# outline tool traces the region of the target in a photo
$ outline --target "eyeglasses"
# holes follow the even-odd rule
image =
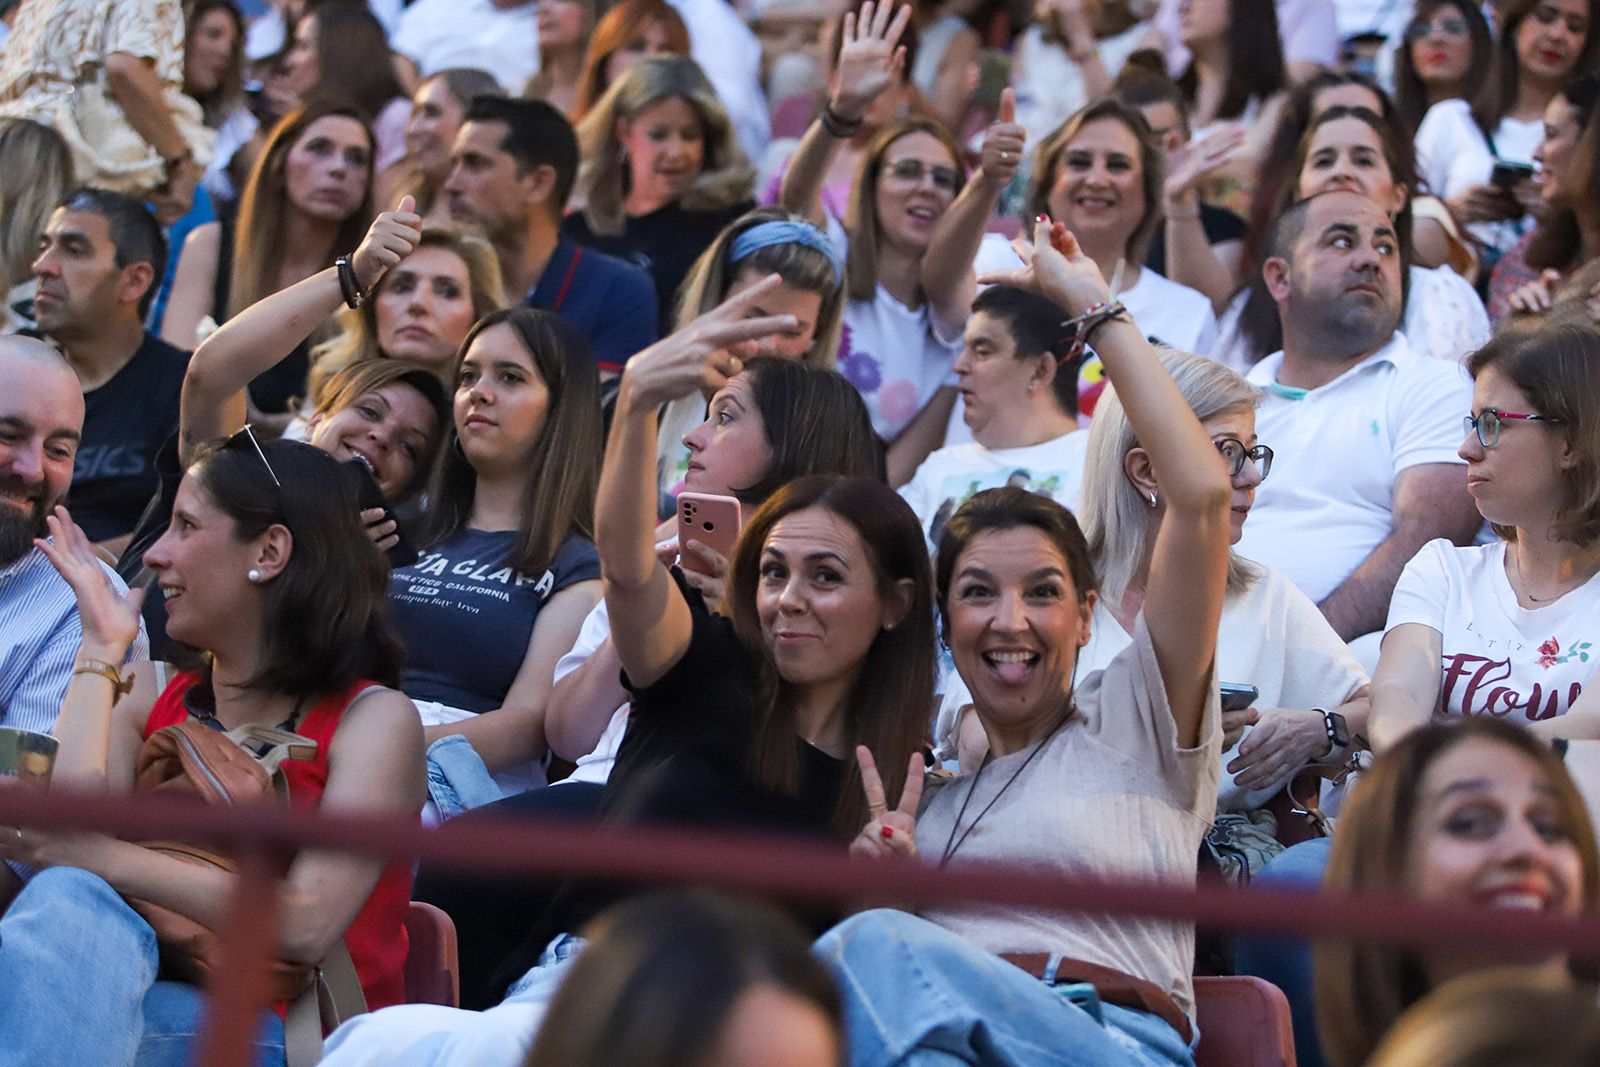
[[[226,445],[231,446],[235,441],[246,440],[263,463],[276,486],[281,490],[282,484],[271,465],[254,433],[250,424],[246,423],[242,428],[227,440]]]
[[[961,176],[955,168],[941,165],[926,166],[922,161],[914,159],[901,159],[889,165],[886,169],[888,174],[898,181],[908,184],[920,184],[926,175],[931,174],[934,186],[938,189],[953,194],[959,192],[962,185]]]
[[[1445,17],[1436,21],[1417,20],[1407,27],[1405,35],[1408,41],[1415,42],[1426,39],[1436,28],[1446,37],[1461,38],[1469,35],[1466,21],[1458,17]]]
[[[1564,420],[1535,414],[1506,412],[1493,409],[1485,409],[1475,417],[1470,415],[1464,417],[1463,422],[1464,432],[1475,433],[1481,446],[1487,449],[1497,445],[1504,420],[1512,420],[1553,424],[1559,424]]]
[[[1270,472],[1274,454],[1271,448],[1263,444],[1247,447],[1239,440],[1232,438],[1224,438],[1213,442],[1229,467],[1230,477],[1238,477],[1243,470],[1247,459],[1255,463],[1259,471],[1261,480],[1265,480]]]

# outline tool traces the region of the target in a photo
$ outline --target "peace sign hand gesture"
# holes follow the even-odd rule
[[[34,542],[70,586],[76,596],[82,632],[80,648],[83,655],[120,664],[137,636],[144,593],[140,588],[120,594],[102,567],[100,558],[88,538],[72,519],[66,507],[59,506],[45,519],[51,540],[38,539]]]
[[[891,0],[866,0],[858,13],[848,12],[843,16],[842,44],[835,72],[836,86],[830,106],[838,118],[851,122],[861,119],[873,101],[893,84],[903,70],[906,60],[906,48],[897,44],[911,19],[911,7],[903,4],[896,10]]]
[[[798,321],[791,315],[750,315],[758,303],[782,284],[782,277],[774,273],[735,295],[627,361],[620,403],[652,410],[672,400],[699,391],[709,396],[742,370],[742,362],[755,351],[754,342],[796,327]]]
[[[915,836],[916,817],[923,789],[925,767],[921,751],[912,754],[899,805],[892,810],[888,809],[883,784],[871,752],[865,745],[857,746],[856,752],[871,819],[852,844],[849,851],[852,857],[879,859],[895,856],[914,859],[917,855]]]

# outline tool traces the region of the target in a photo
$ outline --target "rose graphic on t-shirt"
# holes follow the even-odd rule
[[[1575,643],[1563,652],[1557,639],[1553,637],[1539,646],[1539,665],[1546,669],[1553,666],[1565,664],[1575,660],[1581,664],[1589,661],[1592,642],[1580,641]]]
[[[1565,660],[1557,657],[1560,650],[1559,642],[1555,637],[1551,637],[1539,646],[1539,665],[1543,668],[1547,669]]]

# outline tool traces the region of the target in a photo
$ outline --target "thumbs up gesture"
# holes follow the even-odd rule
[[[393,210],[379,214],[351,258],[351,264],[362,292],[370,292],[388,270],[396,265],[414,250],[421,238],[422,218],[416,213],[414,198],[409,195],[403,197]]]
[[[1009,87],[1003,90],[996,119],[987,129],[981,151],[979,171],[975,178],[997,192],[1004,189],[1012,180],[1021,162],[1026,139],[1026,130],[1016,122],[1016,100],[1014,91]]]

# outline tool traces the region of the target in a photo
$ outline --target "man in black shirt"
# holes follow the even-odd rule
[[[142,203],[121,194],[86,187],[70,194],[49,218],[32,268],[38,284],[33,309],[40,333],[61,348],[84,389],[85,419],[68,504],[90,539],[118,555],[158,482],[154,463],[161,444],[177,430],[180,391],[189,356],[145,331],[144,321],[166,263],[167,245],[158,222]]]

